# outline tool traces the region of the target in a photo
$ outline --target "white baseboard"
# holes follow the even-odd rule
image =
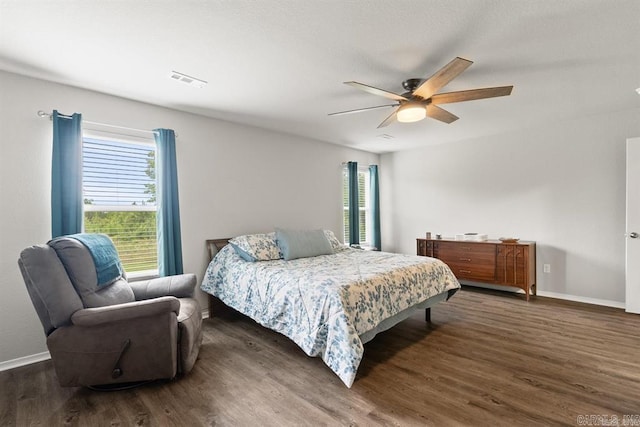
[[[538,290],[537,295],[539,296],[552,298],[571,301],[591,304],[617,308],[625,309],[625,303],[616,301],[607,300],[578,296],[560,293]],[[504,291],[519,293],[525,293],[522,289],[506,286],[496,285],[465,281],[461,281],[462,285],[466,285]]]
[[[47,350],[46,352],[39,353],[10,360],[4,362],[0,362],[0,371],[10,370],[11,369],[31,364],[51,359],[50,358],[50,354]]]
[[[591,304],[617,308],[625,309],[625,303],[616,301],[607,300],[578,296],[559,293],[538,290],[537,293],[538,296],[567,300],[571,301]]]

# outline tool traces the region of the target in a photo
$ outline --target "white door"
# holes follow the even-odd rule
[[[627,206],[626,213],[626,311],[633,313],[640,313],[640,138],[627,139],[627,157],[626,164],[627,168],[626,195]]]

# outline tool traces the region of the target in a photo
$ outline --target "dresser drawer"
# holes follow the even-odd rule
[[[438,244],[436,252],[438,258],[444,261],[448,264],[451,263],[489,264],[494,264],[496,259],[496,249],[495,245],[489,244],[462,244],[448,243],[444,242]]]
[[[454,256],[470,254],[495,256],[496,249],[496,245],[484,243],[472,243],[462,242],[458,243],[450,242],[438,242],[436,246],[438,253],[446,255],[453,254]]]
[[[428,256],[427,249],[427,240],[425,239],[417,239],[417,255],[424,256]]]
[[[447,264],[451,269],[458,279],[464,280],[491,281],[495,280],[496,250],[496,246],[492,244],[481,243],[455,242],[438,242],[436,248],[437,257]]]
[[[491,263],[489,264],[464,264],[451,262],[450,263],[443,260],[450,268],[456,277],[460,280],[490,281],[494,281],[496,277],[495,270],[495,264]]]
[[[436,256],[447,264],[452,263],[482,264],[495,264],[496,258],[495,252],[485,253],[487,252],[467,252],[445,251],[438,251]]]

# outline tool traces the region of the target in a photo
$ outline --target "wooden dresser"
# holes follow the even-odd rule
[[[530,294],[536,295],[535,281],[536,277],[535,242],[527,241],[519,241],[515,243],[504,243],[498,240],[491,240],[479,242],[464,241],[449,239],[433,239],[417,238],[417,255],[438,258],[447,264],[459,280],[493,284],[516,287],[524,290],[528,302]]]

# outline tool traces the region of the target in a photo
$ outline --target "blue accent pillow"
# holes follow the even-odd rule
[[[333,249],[323,230],[289,230],[276,228],[276,241],[285,261],[301,258],[332,254],[334,253]]]
[[[280,251],[275,240],[275,233],[270,233],[266,234],[258,234],[237,236],[229,241],[229,242],[239,256],[246,261],[250,262],[261,261],[276,260],[281,259]]]
[[[231,245],[237,254],[239,256],[244,260],[249,262],[253,262],[257,261],[257,258],[246,251],[236,244],[230,242],[229,244]]]

